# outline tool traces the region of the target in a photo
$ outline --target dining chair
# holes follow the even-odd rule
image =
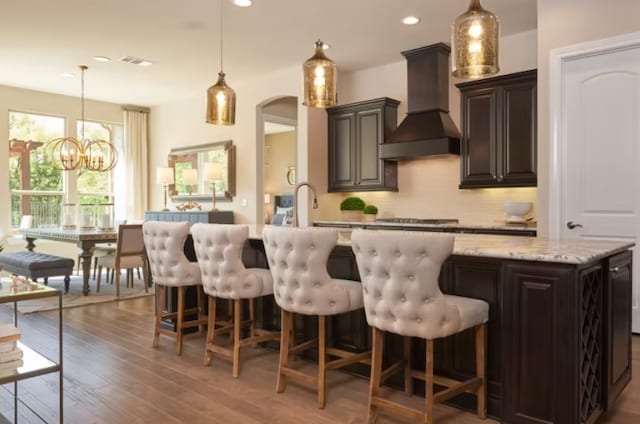
[[[122,269],[126,269],[127,287],[133,286],[133,269],[142,267],[144,276],[143,281],[145,292],[148,292],[148,282],[147,273],[145,265],[145,249],[142,228],[142,224],[124,224],[119,226],[118,231],[118,235],[114,254],[99,257],[97,262],[98,270],[98,274],[96,286],[96,291],[99,292],[103,267],[114,271],[115,275],[116,297],[120,297],[120,275]]]

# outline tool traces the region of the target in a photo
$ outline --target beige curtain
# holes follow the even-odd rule
[[[148,123],[149,109],[132,106],[124,106],[125,143],[124,152],[125,172],[126,178],[125,182],[126,190],[125,202],[126,206],[126,218],[130,219],[139,220],[144,219],[144,213],[148,207],[148,157],[147,153],[148,135]]]

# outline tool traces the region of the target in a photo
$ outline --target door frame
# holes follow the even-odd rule
[[[566,175],[565,175],[567,155],[566,149],[567,141],[565,109],[566,101],[564,94],[566,87],[566,63],[575,60],[591,56],[606,54],[629,49],[640,49],[640,32],[635,32],[609,38],[581,43],[565,47],[554,49],[550,52],[549,116],[550,122],[549,185],[549,238],[562,238],[564,232],[565,212],[563,202],[566,191]],[[553,182],[559,180],[559,185]]]

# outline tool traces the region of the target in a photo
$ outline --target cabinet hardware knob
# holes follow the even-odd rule
[[[584,227],[582,225],[578,223],[574,223],[573,221],[570,221],[566,223],[567,227],[567,228],[572,229],[576,228],[580,228]]]
[[[621,269],[617,266],[609,268],[609,271],[613,273],[618,273],[620,270]]]

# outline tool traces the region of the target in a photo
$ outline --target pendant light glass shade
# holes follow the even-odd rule
[[[468,10],[456,18],[452,31],[453,69],[452,75],[459,78],[470,79],[493,75],[499,72],[498,53],[499,35],[499,21],[496,15],[482,8],[479,0],[471,0]]]
[[[220,0],[220,21],[219,25],[220,33],[220,66],[221,68],[217,82],[212,86],[207,89],[207,99],[206,122],[215,125],[235,125],[235,117],[236,95],[233,89],[226,84],[223,68],[223,0]]]
[[[215,85],[208,88],[207,93],[207,107],[206,122],[215,125],[235,125],[235,119],[236,94],[225,82],[225,73],[220,71],[218,80]]]
[[[336,105],[337,101],[337,95],[336,91],[337,81],[337,69],[335,63],[324,54],[323,47],[324,43],[319,39],[315,45],[315,54],[303,64],[304,86],[304,98],[303,105],[320,108],[326,108]]]
[[[80,66],[81,74],[81,135],[80,140],[74,137],[59,138],[51,140],[48,144],[48,151],[52,161],[52,166],[57,169],[67,171],[83,169],[93,171],[104,172],[112,170],[118,162],[118,154],[117,150],[113,144],[105,140],[93,140],[85,139],[85,133],[84,129],[85,121],[84,112],[85,108],[84,103],[84,73],[89,67],[82,65]]]

